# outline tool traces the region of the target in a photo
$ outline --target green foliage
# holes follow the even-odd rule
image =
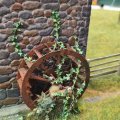
[[[44,93],[42,93],[40,97],[40,99],[38,99],[37,103],[38,103],[36,108],[28,114],[26,119],[28,120],[32,120],[32,119],[37,120],[41,119],[39,118],[44,119],[45,117],[45,120],[49,120],[49,114],[53,109],[55,106],[55,104],[51,97],[48,96]]]
[[[53,20],[54,24],[53,28],[54,26],[53,31],[54,35],[53,35],[56,39],[57,41],[59,38],[59,34],[61,25],[60,20],[60,16],[58,12],[59,11],[52,11],[52,16],[51,16]]]
[[[74,50],[79,53],[82,54],[83,54],[83,52],[80,47],[77,41],[73,47],[72,46],[73,50]]]
[[[72,86],[66,89],[67,90],[63,93],[55,93],[54,97],[55,96],[58,97],[62,97],[63,99],[63,109],[62,116],[62,120],[67,120],[69,115],[70,115],[70,113],[73,109],[74,111],[74,107],[77,102],[77,98],[80,96],[84,89],[85,85],[84,81],[81,86],[83,87],[80,88],[76,90],[78,91],[74,90],[76,89],[75,86],[76,83],[78,78],[77,76],[79,75],[80,71],[80,67],[74,68],[73,67],[71,68],[69,73],[63,76],[64,71],[62,71],[62,67],[65,61],[66,60],[69,58],[65,57],[67,56],[63,57],[62,62],[59,64],[58,65],[56,70],[57,78],[54,82],[56,84],[62,84],[67,81],[70,81],[72,76],[75,75],[75,77],[74,77]],[[72,91],[72,94],[70,95],[69,91]]]
[[[22,24],[19,20],[19,22],[14,23],[13,36],[12,34],[11,41],[12,43],[15,47],[15,51],[17,52],[19,56],[24,58],[24,59],[28,61],[32,61],[32,58],[30,57],[26,54],[24,54],[24,53],[20,47],[20,44],[19,46],[17,39],[18,41],[18,36],[17,35],[19,31],[22,31],[20,29],[22,25]]]

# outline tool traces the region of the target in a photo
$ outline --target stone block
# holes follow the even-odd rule
[[[65,43],[69,42],[68,41],[68,38],[65,36],[60,36],[59,40]]]
[[[20,61],[18,60],[14,60],[11,62],[11,66],[18,66],[20,63]]]
[[[25,30],[24,33],[25,36],[33,37],[37,35],[38,35],[38,31],[36,30]]]
[[[11,53],[9,58],[12,60],[16,60],[20,59],[20,55],[19,57],[18,53],[14,52],[12,53]]]
[[[90,12],[82,12],[82,17],[90,17]]]
[[[67,17],[67,12],[65,11],[61,11],[60,14],[60,18],[63,19]]]
[[[12,85],[8,80],[8,82],[0,83],[0,89],[9,89],[13,86]]]
[[[1,60],[0,61],[0,66],[4,66],[9,65],[11,61],[8,59],[3,59]]]
[[[58,3],[58,0],[53,0],[55,1],[51,0],[41,0],[42,3],[56,3],[54,2]]]
[[[32,37],[28,40],[30,40],[30,44],[32,44],[34,46],[39,44],[41,40],[41,36],[35,36],[37,37]]]
[[[44,16],[47,17],[51,17],[52,13],[52,11],[50,10],[45,10],[44,12]]]
[[[59,10],[59,4],[57,3],[48,3],[46,4],[45,5],[44,3],[43,8],[46,9]]]
[[[32,44],[28,44],[26,47],[26,48],[31,50],[34,46]]]
[[[74,29],[72,28],[68,28],[70,29],[63,29],[62,31],[62,35],[69,37],[73,35],[74,33]]]
[[[27,10],[31,10],[39,8],[41,4],[39,3],[41,2],[35,1],[27,1],[22,4],[23,8]]]
[[[7,35],[3,34],[0,33],[0,42],[4,42],[7,38]]]
[[[5,25],[1,23],[1,21],[0,22],[0,29],[4,29],[5,27]],[[0,16],[0,20],[2,19]]]
[[[14,72],[10,74],[9,75],[10,78],[16,77],[17,73],[18,72]]]
[[[60,7],[60,11],[66,11],[70,6],[68,4],[64,3],[65,4],[61,4]]]
[[[11,98],[8,98],[3,101],[3,104],[6,105],[16,104],[19,100],[19,97],[15,97]]]
[[[12,34],[12,29],[11,28],[7,28],[5,29],[1,29],[0,32],[1,34],[10,35]]]
[[[12,21],[8,21],[5,25],[6,28],[13,28],[13,22]]]
[[[34,20],[34,18],[31,18],[25,21],[30,25],[35,23]]]
[[[47,18],[45,17],[39,17],[35,19],[35,22],[38,23],[46,23],[47,22]]]
[[[46,36],[50,35],[53,29],[54,28],[51,27],[47,28],[43,30],[42,30],[39,32],[40,36]]]
[[[7,91],[7,97],[11,97],[9,98],[14,97],[19,97],[20,95],[19,90],[16,88],[12,89],[5,90]]]
[[[0,45],[0,49],[5,49],[6,48],[6,44],[3,42],[1,42]]]
[[[25,1],[26,0],[16,0],[16,2],[21,3]]]
[[[22,4],[18,3],[16,3],[12,5],[10,9],[12,11],[21,11],[23,9]]]
[[[9,56],[9,52],[6,50],[0,50],[0,60],[5,59],[7,59]]]
[[[0,100],[3,100],[7,97],[6,90],[2,89],[0,89]]]
[[[70,6],[72,6],[78,4],[78,0],[70,0],[69,2]]]
[[[4,4],[3,5],[8,7],[15,3],[15,0],[8,0],[10,1],[6,0],[1,0],[0,3]]]
[[[0,66],[0,75],[4,75],[12,73],[12,68],[9,66]]]
[[[44,36],[46,37],[42,37],[41,43],[44,43],[52,41],[53,43],[54,39],[52,36]]]
[[[30,25],[28,28],[28,30],[34,30],[32,29],[37,30],[35,29],[39,30],[44,29],[48,27],[47,23],[37,23],[33,25]]]
[[[68,0],[60,0],[60,3],[68,3],[70,1]]]
[[[70,46],[74,46],[75,45],[75,41],[76,41],[75,37],[71,36],[68,41],[68,42]]]
[[[13,44],[12,43],[8,43],[6,46],[7,50],[10,52],[14,52],[15,50],[15,48]]]
[[[8,8],[4,6],[5,7],[0,7],[0,16],[2,16],[10,12],[9,8]]]
[[[39,17],[44,16],[44,10],[42,9],[35,9],[34,11],[33,9],[32,15],[35,17]]]
[[[26,10],[19,12],[18,16],[20,17],[18,18],[27,19],[32,18],[33,17],[31,12]]]
[[[3,83],[11,79],[10,78],[8,75],[7,75],[0,75],[0,83]]]
[[[27,46],[30,42],[29,41],[29,37],[27,36],[25,36],[22,41],[21,40],[20,46],[22,49],[26,48],[26,44]],[[24,46],[23,47],[23,45],[24,45]]]
[[[53,19],[49,18],[47,21],[47,23],[49,27],[53,27],[54,24]]]

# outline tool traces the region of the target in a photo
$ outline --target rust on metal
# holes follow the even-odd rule
[[[36,100],[38,99],[38,95],[40,96],[42,92],[46,92],[44,93],[49,94],[51,86],[55,85],[51,83],[55,82],[53,81],[56,80],[57,76],[55,71],[58,64],[60,64],[61,60],[64,57],[62,56],[67,56],[69,59],[65,61],[66,63],[63,68],[64,72],[64,74],[67,74],[71,67],[75,67],[80,66],[80,73],[77,80],[76,87],[79,87],[79,82],[85,82],[86,84],[84,90],[81,95],[82,95],[87,87],[89,81],[90,73],[88,62],[86,60],[82,55],[76,52],[69,47],[65,48],[67,49],[62,49],[54,50],[53,48],[53,44],[54,46],[55,42],[49,42],[47,43],[42,43],[36,47],[31,50],[28,54],[36,62],[30,62],[23,60],[21,61],[18,72],[17,78],[20,89],[20,91],[24,101],[29,108],[31,109],[35,108],[36,104]],[[69,84],[67,83],[61,84],[62,88],[65,88],[70,87],[73,81],[71,79]]]

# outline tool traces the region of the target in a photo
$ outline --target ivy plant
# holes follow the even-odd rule
[[[18,32],[22,31],[21,30],[20,27],[21,29],[22,23],[20,21],[15,23],[14,24],[13,35],[11,37],[11,41],[14,46],[15,46],[15,50],[18,54],[19,56],[24,58],[24,59],[28,61],[32,61],[32,58],[28,56],[28,55],[23,52],[17,40],[18,40]]]

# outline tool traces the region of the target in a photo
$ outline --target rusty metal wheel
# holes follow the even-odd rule
[[[56,43],[52,42],[49,42],[51,43],[45,43],[41,44],[35,48],[34,48],[30,51],[29,56],[36,62],[27,62],[24,60],[22,60],[20,65],[19,68],[17,78],[18,76],[18,82],[20,89],[20,91],[24,101],[29,108],[31,109],[35,108],[36,104],[36,100],[38,99],[38,95],[40,96],[42,92],[49,94],[50,91],[49,90],[57,78],[56,69],[57,67],[61,62],[64,56],[66,56],[64,63],[61,68],[63,72],[62,75],[63,76],[69,73],[71,68],[74,68],[79,66],[80,71],[77,82],[75,86],[76,88],[80,88],[82,83],[83,83],[84,81],[85,85],[84,89],[81,95],[81,97],[87,87],[88,86],[90,73],[89,66],[87,62],[83,56],[73,50],[69,48],[57,50],[54,50],[53,45]],[[67,87],[72,85],[73,84],[73,80],[75,76],[76,75],[72,75],[70,80],[62,83],[60,84],[63,88],[61,89],[65,89]]]

